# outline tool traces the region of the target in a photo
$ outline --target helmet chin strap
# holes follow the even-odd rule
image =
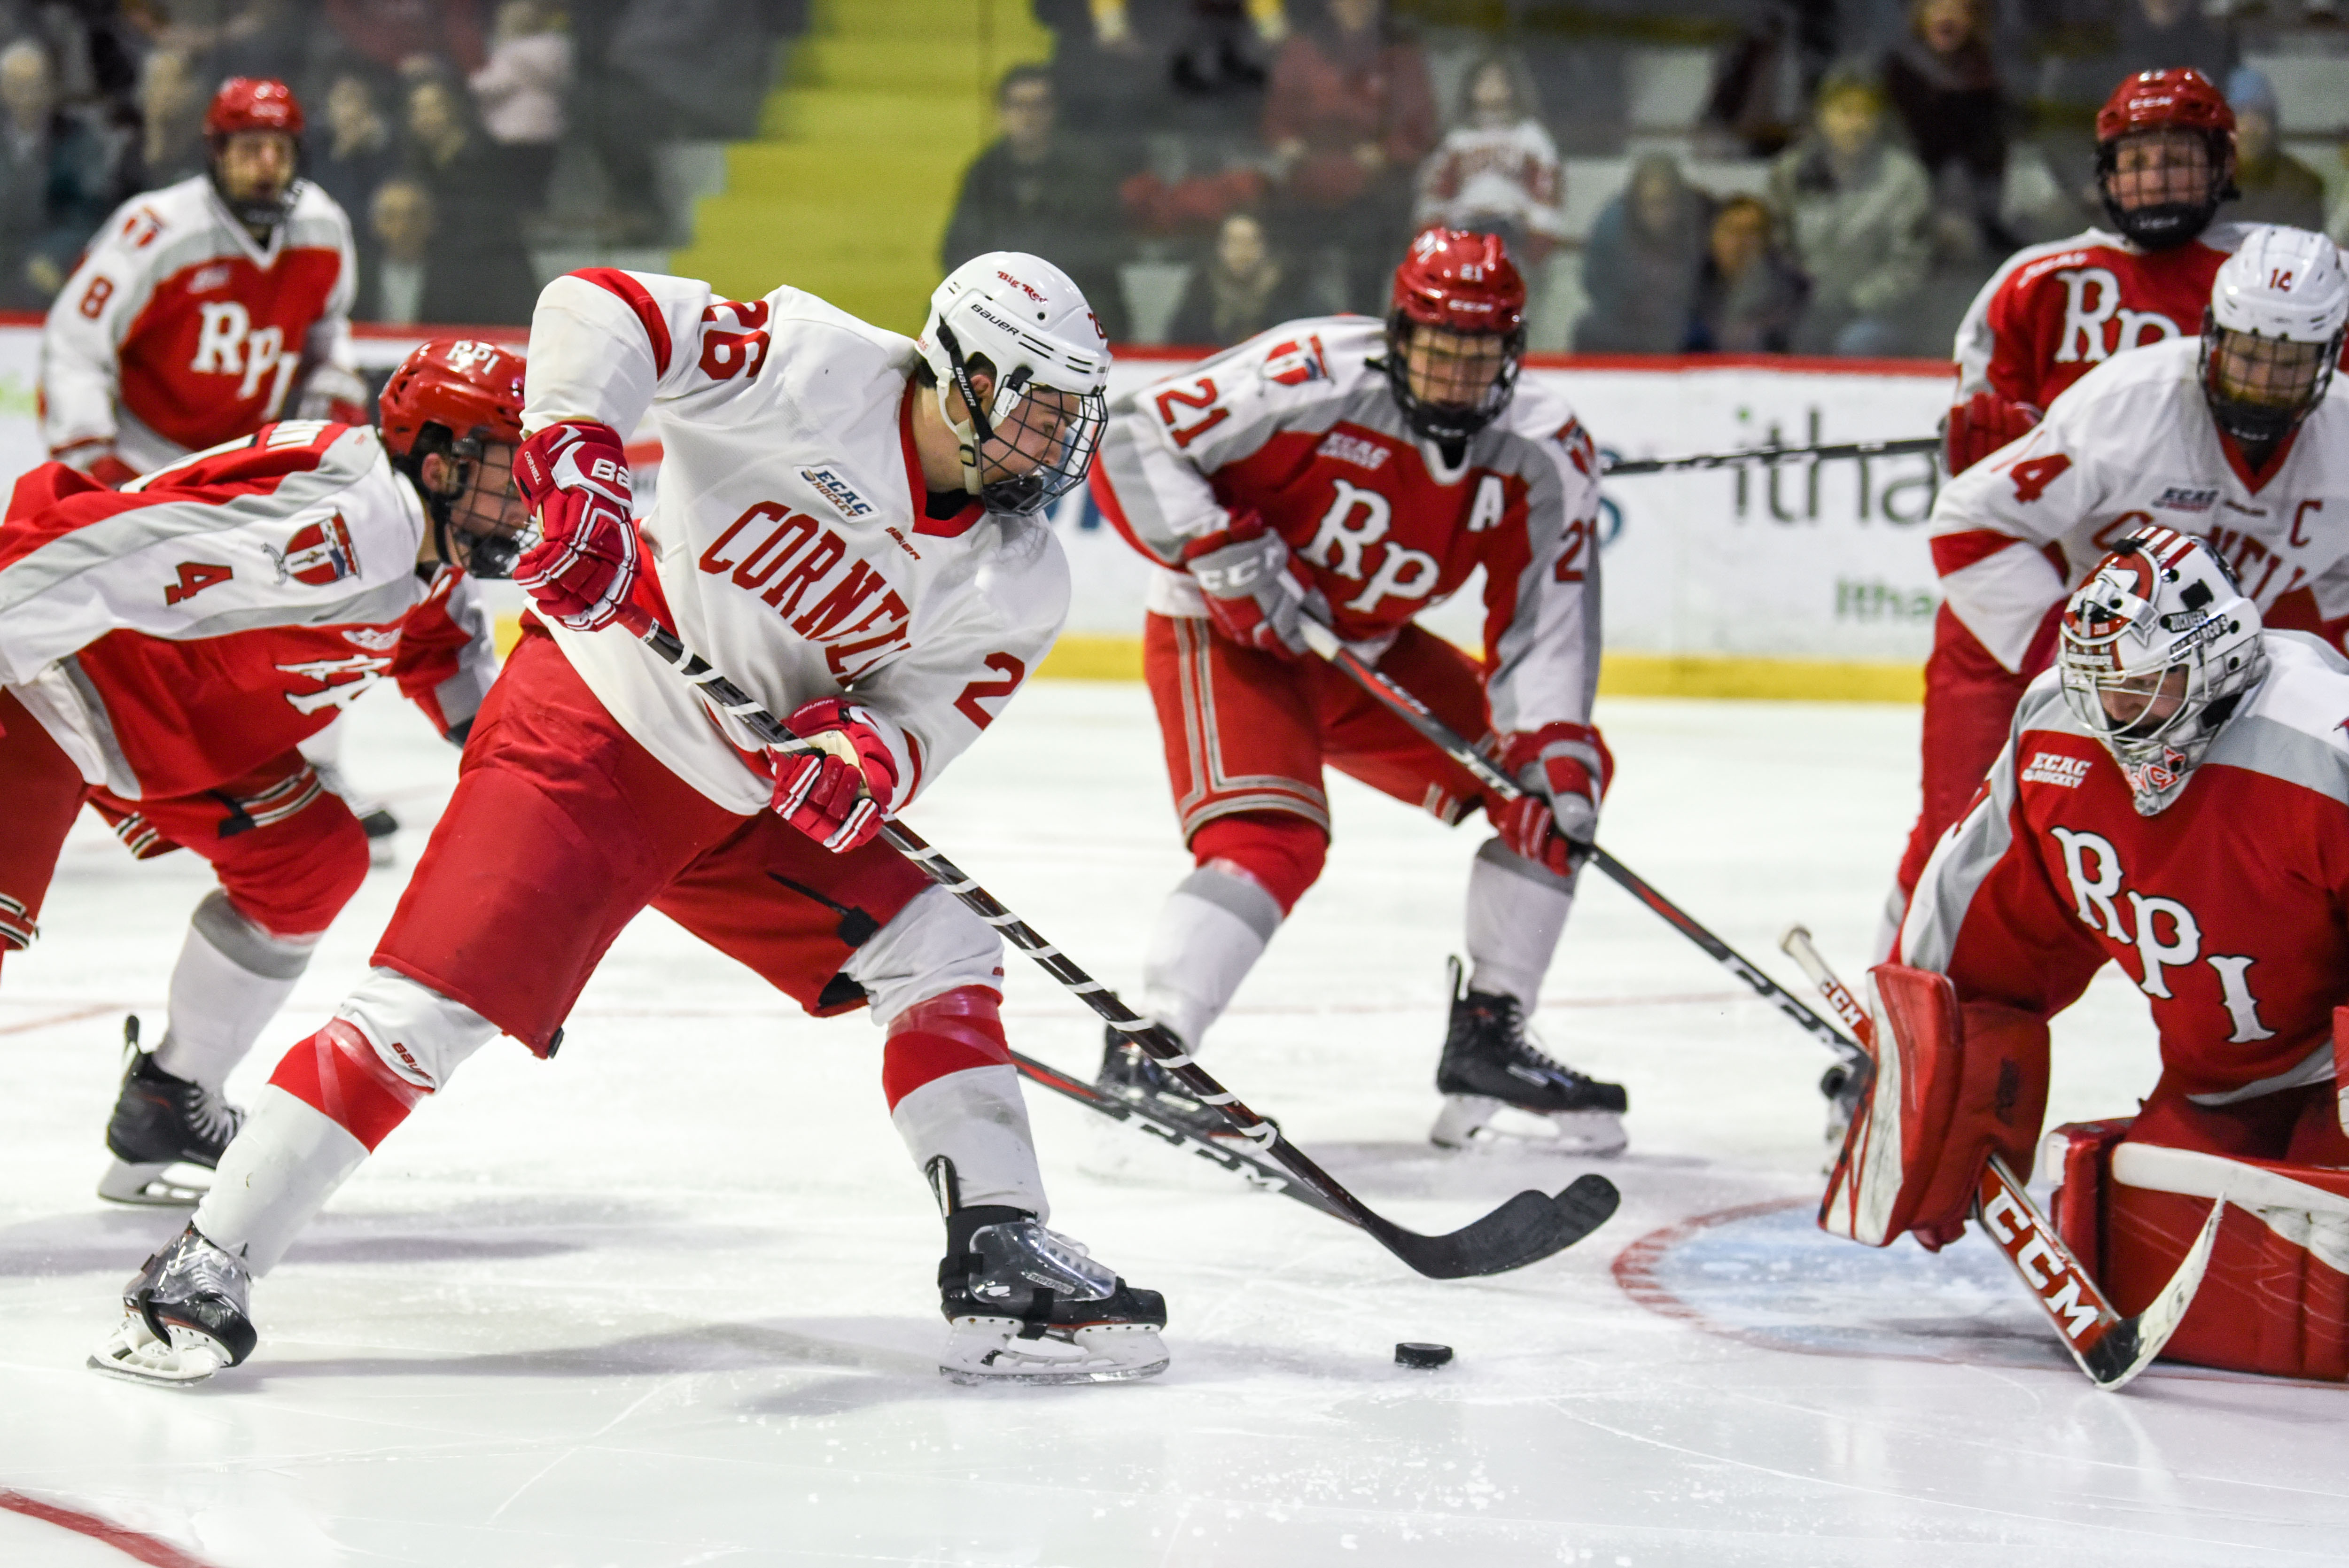
[[[957,420],[949,399],[949,386],[942,381],[934,388],[941,416],[957,440],[966,492],[974,496],[981,495],[982,484],[979,449],[994,433],[971,379],[968,366],[951,330],[942,320],[937,326],[937,335],[949,358],[954,391],[959,392],[968,418]]]

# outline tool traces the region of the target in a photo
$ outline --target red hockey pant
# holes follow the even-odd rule
[[[364,830],[341,799],[322,790],[307,763],[293,749],[209,793],[131,801],[86,784],[76,767],[10,692],[0,691],[0,954],[27,944],[40,913],[63,842],[78,811],[87,802],[109,820],[140,859],[183,845],[211,863],[231,904],[243,917],[273,936],[306,939],[323,932],[365,879],[369,859]]]
[[[1216,637],[1206,620],[1152,614],[1145,628],[1144,669],[1160,722],[1175,807],[1184,837],[1202,861],[1226,857],[1240,862],[1288,908],[1319,873],[1319,853],[1279,849],[1280,841],[1310,835],[1325,845],[1330,823],[1321,772],[1325,764],[1453,824],[1481,803],[1478,780],[1390,713],[1339,670],[1316,657],[1287,660]],[[1472,739],[1490,735],[1481,665],[1433,634],[1409,624],[1378,665],[1456,732]]]
[[[770,812],[742,817],[714,804],[645,750],[605,711],[545,634],[533,628],[510,658],[471,727],[457,786],[373,958],[455,1000],[544,1055],[595,965],[626,923],[650,906],[752,969],[818,1016],[862,1006],[862,991],[838,975],[854,948],[931,884],[913,864],[881,842],[834,855]]]

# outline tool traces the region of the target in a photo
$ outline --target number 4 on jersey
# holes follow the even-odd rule
[[[2062,453],[2019,461],[2009,471],[2015,484],[2017,502],[2029,503],[2041,499],[2049,484],[2071,466],[2071,459]]]
[[[229,565],[197,562],[182,562],[177,566],[177,583],[165,587],[164,596],[167,605],[174,605],[215,584],[231,580],[233,571]]]

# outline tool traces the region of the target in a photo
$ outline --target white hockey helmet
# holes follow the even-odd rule
[[[2199,541],[2164,527],[2141,528],[2116,543],[2064,607],[2057,659],[2064,696],[2074,717],[2107,748],[2131,785],[2137,812],[2152,817],[2171,803],[2240,700],[2265,676],[2260,611],[2240,591],[2222,562]]]
[[[1085,478],[1105,423],[1105,385],[1111,356],[1101,325],[1077,285],[1056,265],[1024,253],[995,252],[975,257],[954,270],[936,288],[916,346],[935,377],[938,407],[959,440],[966,487],[995,511],[1036,512]],[[977,368],[993,376],[992,396],[983,407],[971,378]],[[958,420],[949,391],[958,391],[970,418]]]
[[[2199,376],[2216,424],[2244,444],[2268,448],[2288,435],[2325,396],[2349,321],[2349,278],[2334,243],[2323,234],[2282,226],[2256,227],[2217,273],[2203,329]]]

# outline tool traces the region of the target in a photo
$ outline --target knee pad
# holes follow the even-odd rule
[[[1857,1108],[1823,1198],[1818,1222],[1823,1230],[1881,1247],[1910,1231],[1934,1250],[1961,1235],[1982,1170],[1996,1152],[2026,1180],[2045,1104],[2048,1078],[2048,1031],[2037,1016],[1984,1002],[1961,1006],[1946,975],[1889,963],[1872,971],[1878,995],[1871,1087]]]
[[[371,864],[365,830],[339,799],[323,796],[295,816],[260,830],[273,839],[266,855],[222,855],[213,862],[228,900],[239,915],[275,937],[314,939],[322,934],[364,882]]]
[[[378,968],[336,1008],[336,1020],[352,1026],[388,1071],[420,1092],[432,1093],[442,1088],[460,1065],[499,1032],[495,1026],[469,1008],[393,970]]]
[[[908,1006],[889,1024],[882,1069],[885,1096],[893,1112],[905,1096],[939,1078],[973,1068],[1013,1065],[999,1017],[999,996],[992,988],[968,985]]]
[[[1189,841],[1196,864],[1204,869],[1224,869],[1214,862],[1227,862],[1271,895],[1285,917],[1319,877],[1325,862],[1329,840],[1326,832],[1312,821],[1290,812],[1244,812],[1215,819],[1200,828]]]
[[[887,1031],[900,1016],[916,1004],[968,985],[999,993],[1003,983],[1002,943],[997,933],[942,888],[934,885],[917,895],[852,954],[841,971],[864,989],[874,1022]]]

